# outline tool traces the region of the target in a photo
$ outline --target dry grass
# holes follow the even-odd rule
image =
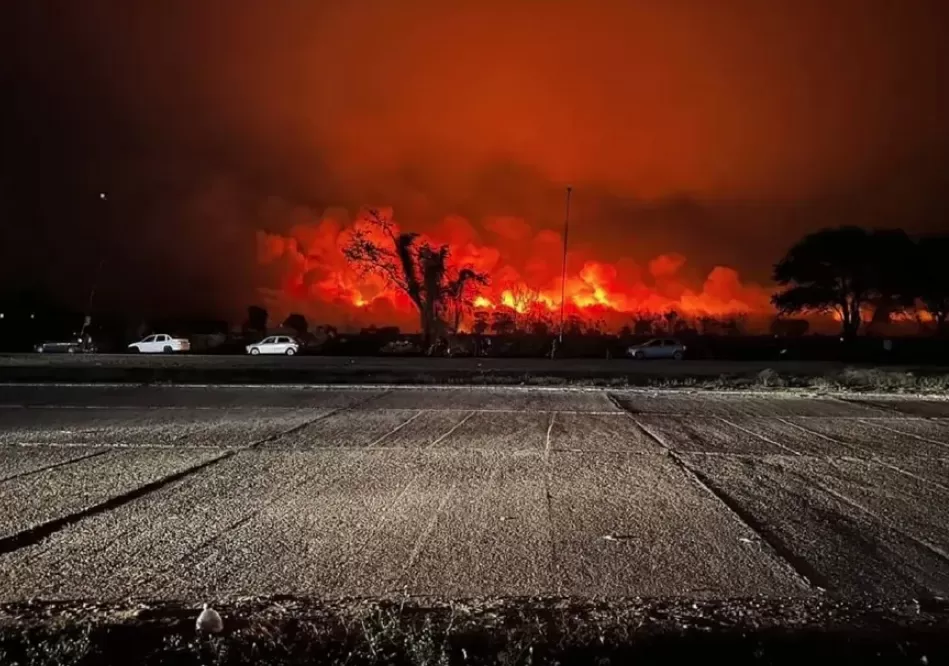
[[[949,374],[918,375],[910,372],[892,370],[849,368],[836,372],[815,376],[780,373],[773,369],[767,368],[754,375],[721,375],[717,377],[671,376],[666,377],[637,375],[603,378],[569,378],[554,376],[526,375],[518,376],[492,375],[474,376],[445,381],[430,377],[416,377],[409,382],[422,385],[444,384],[482,386],[521,386],[615,388],[703,389],[716,390],[808,389],[824,391],[904,393],[921,394],[945,394],[949,389]]]
[[[289,665],[294,664],[444,666],[451,664],[502,664],[506,665],[668,663],[725,657],[728,663],[800,663],[820,655],[824,664],[836,660],[864,662],[864,658],[891,663],[936,663],[949,649],[946,618],[930,614],[920,616],[918,609],[850,607],[835,602],[833,609],[813,605],[825,602],[748,600],[721,604],[676,602],[652,604],[644,602],[574,606],[557,600],[541,608],[528,601],[483,607],[450,605],[426,609],[401,603],[359,603],[355,609],[319,611],[303,607],[283,607],[278,613],[226,608],[224,634],[212,637],[196,635],[193,623],[196,609],[149,616],[101,617],[89,612],[72,614],[71,619],[5,622],[0,627],[0,662],[6,666],[108,666],[122,664],[209,666]]]

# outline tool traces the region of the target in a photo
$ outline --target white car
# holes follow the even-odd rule
[[[636,359],[667,359],[682,360],[686,350],[686,346],[673,339],[665,338],[667,339],[654,339],[640,345],[636,345],[630,346],[627,350],[627,355]]]
[[[190,351],[190,341],[183,338],[176,338],[166,334],[154,334],[148,336],[142,340],[128,345],[128,351],[135,353],[167,353],[186,352]]]
[[[300,345],[296,340],[289,336],[270,336],[256,343],[246,346],[247,353],[252,355],[269,354],[278,354],[292,356],[299,352]]]

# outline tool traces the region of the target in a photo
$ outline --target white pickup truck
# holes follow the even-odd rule
[[[183,338],[175,338],[166,334],[154,334],[148,336],[142,340],[128,345],[128,351],[135,353],[165,353],[186,352],[190,351],[190,341]]]

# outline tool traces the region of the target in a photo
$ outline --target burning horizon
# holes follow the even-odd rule
[[[2,207],[0,276],[9,284],[42,286],[76,307],[87,301],[95,265],[106,262],[95,296],[100,307],[158,316],[197,313],[237,320],[251,302],[263,300],[276,314],[296,309],[348,327],[373,322],[415,326],[410,307],[375,281],[355,279],[338,251],[361,205],[391,205],[403,227],[450,244],[456,263],[470,262],[492,274],[484,299],[497,306],[535,298],[546,310],[559,309],[563,187],[575,186],[566,287],[568,309],[615,327],[638,310],[696,313],[768,312],[771,266],[799,237],[824,227],[846,224],[919,233],[945,230],[949,212],[949,58],[949,3],[939,0],[771,0],[657,2],[646,0],[317,2],[205,0],[46,2],[9,3],[11,103],[3,106],[7,171]]]
[[[361,275],[349,265],[342,252],[355,229],[369,229],[361,214],[351,221],[345,211],[330,209],[309,220],[299,211],[297,222],[285,234],[257,230],[257,261],[260,266],[275,270],[279,288],[264,287],[259,291],[266,305],[278,318],[299,311],[315,322],[350,328],[372,325],[397,325],[408,331],[418,328],[418,313],[408,297],[376,275]],[[634,316],[663,314],[673,311],[687,318],[771,315],[770,289],[743,280],[734,268],[717,264],[696,285],[683,274],[688,258],[677,252],[661,253],[642,263],[628,256],[606,263],[587,243],[568,248],[565,294],[565,315],[613,330],[629,324]],[[503,310],[535,320],[555,320],[560,316],[562,237],[559,230],[535,227],[520,217],[488,217],[477,227],[461,216],[447,216],[422,234],[422,239],[436,245],[448,244],[454,267],[468,267],[489,274],[491,281],[474,300],[474,311]],[[470,329],[473,316],[467,315],[462,328]],[[396,219],[401,230],[414,230]]]

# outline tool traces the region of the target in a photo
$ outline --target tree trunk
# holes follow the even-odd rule
[[[850,342],[856,338],[859,329],[860,319],[853,317],[853,313],[849,309],[844,311],[844,317],[842,323],[842,328],[841,333],[842,339],[846,342]]]
[[[430,324],[427,310],[424,306],[420,308],[420,327],[422,335],[422,345],[423,353],[428,354],[431,344],[432,328]]]
[[[842,338],[847,342],[853,341],[857,336],[859,325],[859,320],[855,322],[849,316],[848,319],[843,322],[842,331]]]
[[[861,322],[860,305],[859,300],[853,299],[848,302],[844,302],[841,309],[842,321],[842,336],[845,342],[853,341],[857,336]]]
[[[421,319],[423,339],[423,344],[426,354],[432,353],[432,345],[436,342],[435,335],[439,333],[437,308],[437,303],[429,301],[423,301],[423,306],[421,309]]]

